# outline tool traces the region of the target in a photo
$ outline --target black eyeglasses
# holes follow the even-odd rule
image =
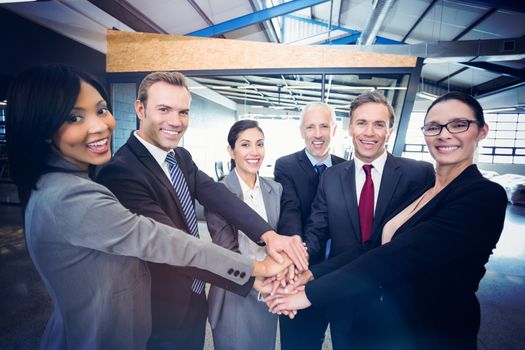
[[[459,120],[454,120],[445,124],[441,124],[434,122],[429,123],[420,128],[425,136],[436,136],[441,133],[443,128],[445,128],[452,134],[456,134],[466,132],[469,128],[471,123],[478,123],[474,120],[461,119],[457,119]]]

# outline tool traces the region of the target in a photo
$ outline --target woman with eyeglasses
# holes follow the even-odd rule
[[[485,272],[485,265],[502,232],[507,202],[506,194],[501,186],[484,178],[473,161],[479,141],[487,137],[488,129],[480,104],[468,94],[453,92],[440,97],[433,102],[427,111],[422,129],[429,151],[436,162],[436,179],[433,185],[414,195],[384,226],[381,245],[349,263],[344,254],[312,268],[301,276],[301,284],[310,281],[295,294],[275,296],[269,305],[274,312],[293,309],[302,309],[311,306],[331,308],[344,303],[351,303],[356,296],[363,296],[370,313],[358,319],[354,318],[348,326],[354,336],[354,349],[476,349],[480,318],[480,306],[475,294],[479,283]]]

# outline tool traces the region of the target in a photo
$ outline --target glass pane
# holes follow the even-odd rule
[[[511,164],[513,160],[513,157],[503,156],[494,156],[494,163],[500,163],[507,164]]]
[[[510,147],[514,146],[514,139],[496,139],[495,144],[497,146],[503,146]]]
[[[514,157],[514,163],[517,164],[525,164],[525,157]]]
[[[492,163],[493,157],[491,156],[485,155],[481,155],[481,153],[478,157],[478,162],[483,163]]]

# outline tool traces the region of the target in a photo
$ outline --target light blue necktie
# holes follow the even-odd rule
[[[170,177],[172,181],[174,189],[179,199],[183,212],[190,234],[195,237],[199,238],[198,228],[196,216],[193,203],[186,181],[182,172],[179,167],[175,158],[174,152],[169,152],[166,157],[166,161],[169,166]],[[192,291],[198,294],[201,294],[204,288],[205,284],[202,280],[194,279],[192,283]]]

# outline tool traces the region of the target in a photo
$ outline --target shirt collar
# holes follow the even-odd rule
[[[322,161],[317,160],[315,157],[310,154],[306,148],[304,150],[307,157],[310,161],[313,167],[314,166],[320,164],[324,164],[328,167],[331,167],[332,165],[332,159],[330,154]]]
[[[138,131],[134,131],[134,135],[138,140],[139,142],[145,146],[145,147],[161,167],[164,163],[166,159],[166,157],[169,152],[166,151],[148,142],[141,137],[140,136],[137,132]]]
[[[237,168],[234,168],[234,170],[239,181],[243,194],[249,194],[260,190],[260,184],[259,177],[257,174],[255,185],[253,189],[249,187],[239,175],[237,171]]]
[[[371,163],[366,163],[362,161],[358,158],[354,156],[354,161],[356,169],[356,170],[360,170],[365,164],[369,164],[373,165],[373,168],[377,170],[379,174],[382,174],[387,158],[387,152],[385,148],[385,151],[377,158]]]

